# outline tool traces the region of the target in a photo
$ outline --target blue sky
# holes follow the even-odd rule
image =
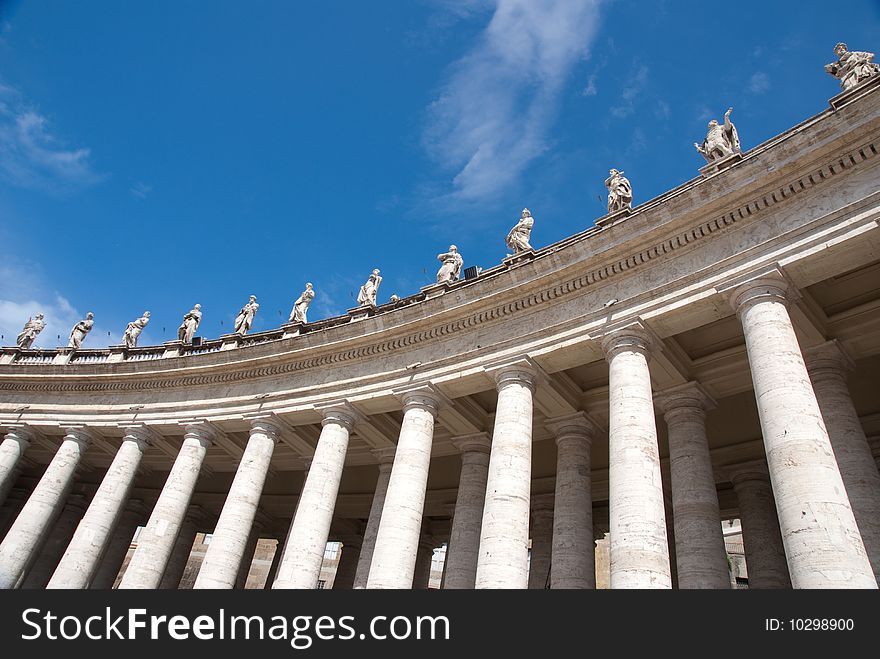
[[[605,210],[604,180],[610,167],[624,170],[633,185],[636,206],[694,177],[705,162],[694,149],[711,117],[720,119],[729,105],[745,150],[823,110],[839,86],[823,69],[841,39],[857,50],[880,51],[880,1],[850,0],[845,6],[812,1],[727,3],[560,0],[417,0],[377,2],[236,2],[0,1],[0,332],[10,346],[28,316],[42,309],[50,323],[35,345],[65,344],[72,324],[92,310],[97,322],[85,348],[117,343],[126,324],[147,309],[153,313],[140,345],[172,340],[183,314],[199,301],[205,316],[198,334],[210,338],[230,331],[238,310],[253,293],[261,305],[253,331],[278,327],[308,280],[318,292],[308,314],[314,320],[344,312],[373,268],[383,271],[378,300],[409,295],[435,280],[436,255],[455,242],[468,265],[491,267],[507,254],[503,239],[526,205],[536,218],[531,243],[538,248],[589,227]]]

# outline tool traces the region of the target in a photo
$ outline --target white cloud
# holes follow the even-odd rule
[[[581,92],[583,96],[591,97],[597,95],[598,91],[596,84],[597,74],[593,74],[588,77],[587,85]]]
[[[130,192],[135,196],[143,200],[152,190],[152,186],[146,184],[140,181],[139,181],[130,187]]]
[[[18,91],[11,87],[0,83],[0,176],[12,184],[23,188],[40,189],[58,193],[91,185],[102,180],[103,176],[95,172],[90,161],[90,152],[89,148],[68,149],[51,130],[49,120],[26,102]]]
[[[625,83],[625,88],[621,95],[621,104],[610,109],[611,114],[619,118],[623,118],[633,114],[635,107],[635,102],[638,98],[643,90],[647,81],[649,69],[646,65],[634,62],[629,77]]]
[[[751,77],[749,81],[749,90],[753,93],[761,93],[768,90],[770,87],[770,80],[768,75],[763,72],[756,72]]]
[[[452,65],[449,78],[428,110],[429,118],[424,134],[424,144],[430,155],[446,170],[452,173],[450,200],[472,202],[490,198],[514,182],[533,160],[547,149],[547,134],[558,107],[564,82],[575,63],[586,55],[597,29],[599,0],[497,0],[492,18],[472,49]]]

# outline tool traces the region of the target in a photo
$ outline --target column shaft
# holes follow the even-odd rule
[[[99,565],[89,585],[89,589],[112,589],[125,557],[130,547],[134,534],[138,527],[146,522],[146,513],[142,500],[135,499],[129,501],[119,519]]]
[[[5,436],[0,446],[0,506],[2,506],[18,475],[20,458],[29,446],[33,438],[33,432],[26,426],[12,428]]]
[[[433,561],[434,550],[432,542],[428,539],[424,539],[419,544],[416,556],[412,584],[413,589],[423,590],[428,589],[430,580],[431,569]]]
[[[181,525],[157,588],[163,590],[178,590],[190,557],[195,540],[199,532],[198,522],[202,517],[201,511],[196,507],[191,507]],[[124,587],[121,582],[120,588]]]
[[[65,550],[73,535],[76,528],[86,509],[89,500],[82,495],[74,494],[67,497],[64,508],[49,533],[46,541],[41,548],[39,555],[21,582],[21,589],[44,589],[48,583]]]
[[[529,565],[529,576],[528,589],[544,589],[548,588],[551,564],[553,529],[554,525],[552,508],[539,508],[532,511],[530,531],[531,541],[531,547]]]
[[[333,589],[338,590],[351,590],[353,587],[361,551],[361,546],[356,539],[352,539],[347,542],[344,542],[342,548],[342,555],[339,561],[333,584]]]
[[[354,583],[354,589],[366,588],[371,563],[385,499],[392,469],[393,451],[389,451],[380,458],[385,460],[378,465],[379,473],[371,505],[369,516],[359,557]]]
[[[241,564],[235,581],[234,588],[238,590],[245,589],[251,569],[260,535],[258,528],[259,525],[253,525],[250,535],[243,551]],[[216,538],[216,528],[214,535]]]

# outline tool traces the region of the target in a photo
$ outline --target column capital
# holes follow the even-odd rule
[[[650,330],[646,324],[639,320],[623,326],[608,329],[601,338],[601,346],[605,354],[606,360],[610,362],[619,353],[626,351],[642,353],[648,359],[652,352],[660,348],[662,344],[660,338]]]
[[[723,285],[715,287],[717,291],[726,297],[732,308],[739,314],[755,303],[763,301],[773,301],[786,305],[798,299],[799,294],[796,286],[778,264],[774,264],[772,267],[733,278]]]
[[[583,410],[574,413],[548,419],[545,423],[545,427],[553,433],[557,445],[564,441],[573,440],[590,443],[595,436],[600,432],[599,426]]]
[[[452,438],[451,442],[463,455],[469,453],[478,453],[489,454],[491,447],[491,440],[488,432],[479,432],[471,434],[465,435]]]
[[[845,379],[847,372],[855,369],[855,363],[837,339],[833,339],[824,343],[804,349],[803,354],[806,366],[811,378],[815,381],[817,377],[837,377]]]
[[[700,418],[705,418],[705,412],[716,408],[716,402],[708,393],[701,384],[695,381],[691,381],[662,391],[657,393],[654,398],[655,405],[664,413],[664,417],[668,423],[681,415],[694,415]]]
[[[520,384],[533,391],[541,381],[546,381],[548,377],[541,367],[528,355],[518,355],[494,363],[482,368],[486,374],[493,378],[499,391],[509,384]]]
[[[155,444],[156,440],[161,437],[158,433],[144,423],[123,423],[116,426],[124,431],[123,441],[130,439],[137,442],[142,450]]]
[[[404,387],[395,389],[391,392],[404,403],[404,411],[413,407],[417,407],[428,410],[435,418],[441,407],[452,406],[453,402],[432,383],[421,383],[411,385]]]
[[[390,447],[388,448],[373,449],[370,451],[378,460],[380,471],[386,464],[389,469],[393,463],[394,457],[396,453],[396,447]]]
[[[315,410],[321,413],[322,417],[321,425],[324,426],[330,423],[342,426],[350,432],[356,424],[363,422],[365,418],[349,401],[343,399],[320,404],[313,406]]]
[[[13,438],[26,448],[31,443],[37,438],[38,434],[35,428],[25,423],[4,423],[3,426],[5,438]]]
[[[60,427],[65,431],[64,439],[70,439],[74,440],[83,447],[89,446],[96,436],[95,431],[83,424],[66,424]]]
[[[276,414],[271,412],[254,412],[243,414],[242,418],[250,423],[250,432],[260,432],[266,435],[270,438],[277,444],[280,440],[280,436],[285,425]]]
[[[758,481],[765,482],[769,484],[770,480],[768,467],[765,460],[762,459],[722,466],[721,473],[735,486],[747,481]]]
[[[190,435],[196,438],[201,444],[207,448],[215,441],[219,433],[218,429],[210,422],[206,419],[201,418],[181,421],[178,424],[185,428],[185,436]]]

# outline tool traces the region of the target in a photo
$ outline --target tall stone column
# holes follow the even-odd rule
[[[187,424],[182,446],[153,510],[147,525],[140,534],[137,547],[119,585],[119,589],[154,589],[159,587],[188,509],[205,456],[214,436],[214,429],[205,422],[193,422]]]
[[[193,546],[197,535],[205,530],[204,526],[208,520],[206,512],[199,505],[193,505],[188,508],[182,521],[164,570],[157,588],[164,590],[174,590],[178,589],[191,555]],[[123,587],[121,582],[119,588]]]
[[[237,470],[194,585],[194,589],[233,589],[239,573],[275,446],[279,439],[280,429],[276,421],[266,415],[251,419],[250,437]]]
[[[444,578],[442,588],[447,589],[473,589],[475,582],[482,520],[486,491],[491,443],[488,433],[483,432],[452,439],[454,445],[461,453],[462,462],[458,489],[449,541],[444,566]]]
[[[0,589],[9,589],[14,587],[34,560],[52,525],[62,509],[82,456],[91,441],[91,435],[82,426],[65,428],[66,433],[59,448],[21,512],[0,545]]]
[[[351,430],[359,417],[359,413],[347,403],[340,402],[320,408],[323,415],[322,430],[298,503],[273,589],[297,588],[302,589],[314,589],[318,582],[344,465]]]
[[[638,324],[610,333],[602,342],[609,365],[609,496],[611,588],[672,588],[659,453],[648,362],[652,341],[646,330]]]
[[[342,555],[338,565],[335,577],[333,583],[333,590],[351,590],[353,587],[360,556],[362,544],[362,538],[359,536],[349,535],[342,538]]]
[[[742,323],[773,490],[792,583],[795,588],[876,588],[877,584],[860,535],[828,435],[788,312],[789,290],[784,278],[753,279],[739,286],[732,294],[731,301]]]
[[[715,408],[714,402],[697,382],[692,382],[663,392],[657,396],[658,407],[663,411],[668,429],[672,502],[678,585],[682,589],[730,589],[730,580],[716,488],[706,432],[706,411]]]
[[[421,385],[398,393],[404,404],[404,415],[368,577],[367,588],[390,589],[406,589],[412,587],[422,521],[424,503],[432,446],[435,421],[441,404],[446,398],[432,385]]]
[[[16,425],[7,425],[8,431],[0,444],[0,506],[2,506],[17,477],[19,470],[19,460],[35,437],[34,430],[25,424]]]
[[[550,575],[554,523],[553,514],[553,499],[542,495],[534,500],[531,513],[530,533],[531,539],[531,548],[529,564],[529,589],[547,589]]]
[[[245,589],[260,537],[262,526],[259,522],[254,522],[242,555],[242,559],[234,585],[234,589],[238,590]],[[216,538],[216,528],[214,535]]]
[[[81,522],[77,528],[69,545],[48,584],[48,589],[82,589],[87,588],[99,564],[106,547],[114,532],[117,520],[127,500],[144,452],[153,439],[152,431],[142,424],[127,427],[119,449]]]
[[[369,515],[359,556],[357,569],[353,587],[358,590],[366,587],[376,539],[380,523],[394,458],[395,449],[380,449],[373,452],[379,460],[379,473],[372,501]]]
[[[874,570],[875,578],[880,579],[880,476],[864,431],[855,408],[847,386],[846,373],[854,368],[854,364],[835,339],[805,351],[806,363],[843,483],[870,562]]]
[[[89,589],[111,589],[115,581],[125,557],[130,547],[136,529],[147,521],[147,511],[141,499],[129,499],[118,521],[99,565],[89,585]]]
[[[591,451],[592,441],[598,429],[584,412],[577,413],[553,419],[546,424],[555,437],[557,448],[557,463],[553,523],[551,589],[595,589],[595,549],[592,513]]]
[[[420,590],[428,589],[429,585],[434,553],[434,545],[436,544],[431,536],[423,535],[419,542],[414,569],[412,584],[412,588]]]
[[[10,492],[4,505],[0,509],[0,542],[4,539],[9,529],[21,511],[31,493],[23,488],[13,488]]]
[[[47,539],[41,548],[38,556],[24,578],[21,582],[21,589],[44,589],[49,581],[76,529],[88,505],[88,500],[85,496],[78,494],[71,494],[67,498],[63,509],[48,535]]]
[[[768,471],[763,460],[727,466],[724,471],[733,484],[738,500],[749,587],[755,589],[781,589],[792,588]]]
[[[481,531],[475,588],[528,588],[528,556],[533,411],[533,396],[540,368],[526,356],[487,371],[495,378],[498,394]]]
[[[278,570],[283,552],[283,542],[278,538],[271,565],[267,573],[267,578],[263,589],[271,589],[277,575]]]

